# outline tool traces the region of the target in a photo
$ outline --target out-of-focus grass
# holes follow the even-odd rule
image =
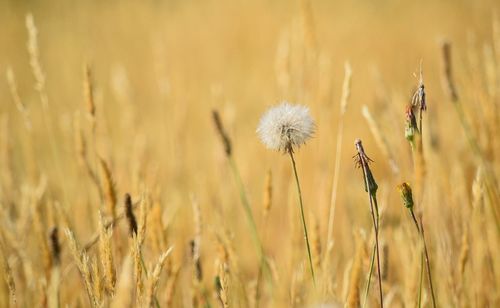
[[[383,209],[380,238],[388,247],[387,276],[383,283],[389,306],[415,305],[419,262],[418,243],[395,186],[403,181],[414,181],[411,152],[404,136],[405,107],[417,85],[416,74],[422,59],[429,108],[424,117],[424,150],[427,167],[425,198],[415,207],[422,208],[440,306],[496,306],[499,301],[499,240],[489,201],[481,185],[484,178],[476,175],[479,166],[466,142],[460,123],[441,86],[440,40],[452,41],[454,74],[466,116],[493,173],[498,172],[499,143],[497,139],[500,68],[500,39],[494,29],[496,1],[413,1],[351,2],[311,1],[311,12],[303,11],[295,1],[97,1],[75,2],[5,1],[0,4],[0,79],[1,159],[0,194],[3,254],[12,272],[19,306],[38,303],[39,298],[55,296],[49,290],[51,274],[41,260],[40,235],[48,241],[51,227],[72,228],[82,245],[98,230],[98,211],[106,209],[75,150],[75,122],[85,137],[90,168],[98,171],[98,156],[109,162],[119,199],[117,207],[122,212],[124,193],[130,193],[135,201],[147,195],[150,217],[160,217],[168,242],[161,252],[155,246],[157,228],[148,226],[142,255],[147,268],[172,244],[174,247],[157,291],[159,305],[165,306],[168,284],[175,283],[174,306],[189,306],[192,298],[206,293],[212,306],[220,305],[214,294],[213,278],[220,272],[214,261],[222,259],[220,245],[233,250],[228,292],[230,306],[243,306],[255,284],[259,262],[239,204],[239,196],[210,118],[211,109],[219,109],[234,146],[234,158],[240,170],[258,225],[262,228],[265,250],[278,274],[273,290],[263,285],[261,304],[267,306],[298,304],[345,301],[352,259],[356,255],[354,237],[360,237],[366,250],[371,251],[370,218],[360,172],[353,167],[354,138],[362,138],[379,185],[379,201]],[[268,107],[285,99],[309,106],[318,126],[314,139],[296,154],[307,217],[319,221],[319,236],[324,253],[333,174],[338,116],[344,61],[352,63],[353,76],[350,101],[345,121],[338,196],[329,271],[317,270],[321,285],[314,293],[307,273],[292,177],[287,159],[265,150],[254,133],[261,114]],[[25,16],[31,11],[37,27],[41,66],[45,74],[49,108],[47,123],[42,122],[42,110],[29,62]],[[62,231],[61,283],[58,294],[61,304],[88,305],[85,289],[78,275]],[[192,282],[189,242],[195,235],[190,195],[199,201],[203,225],[201,249],[204,276],[199,285]],[[392,174],[388,160],[377,145],[360,110],[367,104],[396,158],[401,173]],[[118,279],[131,246],[125,221],[118,222],[111,240]],[[82,91],[84,63],[91,66],[96,106],[96,133],[94,139]],[[33,129],[29,131],[13,102],[5,75],[8,68],[14,73],[20,98],[28,110]],[[273,171],[273,201],[266,228],[261,218],[263,186],[268,169]],[[291,78],[286,88],[275,77],[285,69]],[[47,183],[38,201],[32,190],[46,179]],[[290,50],[282,66],[277,51],[281,47]],[[363,255],[362,281],[368,271],[369,255]],[[4,304],[9,300],[7,284],[2,283]],[[463,255],[467,256],[463,274],[457,270]],[[369,297],[375,306],[378,295],[373,287]],[[56,209],[57,204],[67,213],[69,224]],[[40,230],[29,227],[35,219],[41,220]],[[178,279],[173,280],[176,267],[180,267]],[[429,305],[429,293],[424,291],[424,301]],[[149,209],[157,202],[159,211]],[[111,297],[102,297],[107,305]]]

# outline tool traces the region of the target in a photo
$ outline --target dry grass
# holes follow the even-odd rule
[[[432,307],[430,275],[438,307],[500,307],[500,201],[498,177],[500,173],[500,5],[495,1],[385,1],[376,5],[366,1],[340,2],[319,0],[237,1],[65,1],[7,1],[0,2],[0,271],[0,307],[320,307],[363,306],[369,281],[365,307],[379,307],[379,285],[386,307],[415,307],[421,298],[421,307]],[[310,275],[293,171],[286,156],[264,149],[255,133],[262,112],[284,99],[309,106],[317,131],[307,145],[294,152],[310,239],[316,286]],[[354,139],[359,137],[373,162],[368,165],[378,185],[377,198],[380,217],[376,236],[361,170],[354,168]],[[426,112],[414,108],[416,130],[412,146],[405,138],[406,107],[421,100],[425,82]],[[395,186],[406,181],[413,187],[414,218],[410,217]],[[380,245],[380,277],[373,254],[375,238]]]

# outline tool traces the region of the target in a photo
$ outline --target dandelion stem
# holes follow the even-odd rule
[[[299,179],[296,167],[296,163],[293,155],[293,151],[289,148],[288,152],[290,156],[292,163],[295,178],[297,187],[301,216],[302,223],[304,231],[304,236],[307,248],[310,269],[312,278],[314,285],[316,285],[315,280],[315,276],[312,262],[312,258],[310,246],[307,229],[305,218],[303,205],[302,196],[299,180]]]

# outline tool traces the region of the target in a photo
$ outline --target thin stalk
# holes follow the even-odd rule
[[[422,136],[423,134],[423,128],[422,123],[423,115],[423,111],[421,110],[419,110],[419,131]]]
[[[341,99],[340,106],[340,113],[338,122],[338,126],[336,148],[335,165],[330,204],[328,223],[326,246],[328,247],[332,241],[333,233],[333,225],[335,216],[335,212],[337,201],[337,196],[338,186],[340,175],[340,169],[342,146],[343,135],[344,125],[344,116],[346,112],[348,100],[350,96],[351,75],[352,75],[350,64],[346,61],[345,68],[345,73]],[[325,253],[325,261],[328,257]]]
[[[485,184],[487,192],[492,202],[490,202],[498,234],[500,231],[500,214],[494,205],[498,203],[498,196],[500,195],[498,191],[496,177],[493,168],[489,168],[486,159],[483,154],[478,142],[474,135],[472,130],[466,118],[462,103],[459,98],[452,74],[451,44],[445,41],[442,45],[443,75],[445,83],[445,89],[454,108],[457,114],[469,145],[480,164],[484,168],[485,176],[486,174]]]
[[[335,216],[335,212],[337,200],[337,194],[340,171],[340,160],[342,149],[342,142],[344,122],[343,120],[344,118],[342,113],[339,120],[337,138],[336,150],[335,165],[333,181],[332,188],[331,200],[329,212],[328,226],[327,235],[327,239],[326,244],[329,245],[332,240],[333,234],[333,225]]]
[[[429,257],[426,244],[424,235],[424,231],[422,221],[420,221],[420,226],[414,213],[412,209],[408,209],[412,218],[416,228],[421,238],[422,246],[423,246],[422,259],[420,286],[419,295],[419,304],[420,302],[422,283],[423,260],[424,255],[425,257],[426,267],[428,276],[429,286],[431,292],[433,307],[435,308],[437,307],[434,289],[433,286],[431,271]],[[420,303],[419,306],[420,308]]]
[[[255,299],[255,303],[254,307],[259,307],[259,303],[261,296],[260,287],[262,279],[263,273],[263,269],[264,268],[260,267],[258,273],[256,287]],[[267,239],[268,229],[268,221],[269,213],[263,217],[263,228],[262,226],[263,232],[263,237],[262,241],[265,243]]]
[[[420,270],[419,279],[419,285],[418,296],[418,300],[417,302],[418,308],[421,308],[421,300],[422,296],[423,282],[424,258],[422,252],[421,254]]]
[[[424,231],[422,221],[420,221],[420,224],[421,236],[423,244],[425,257],[425,261],[427,266],[427,272],[432,299],[433,307],[435,308],[437,307],[434,289],[433,286],[431,271],[429,257],[426,244],[424,235]]]
[[[374,196],[370,195],[370,204],[371,208],[373,208],[373,204],[375,204],[376,216],[376,218],[374,214],[372,209],[372,219],[374,224],[375,232],[376,256],[377,258],[377,269],[379,286],[380,306],[382,308],[383,308],[383,293],[382,289],[381,272],[380,258],[379,249],[379,218],[378,207],[376,199]]]
[[[498,203],[497,202],[499,194],[497,190],[496,185],[497,181],[494,173],[491,168],[489,168],[486,160],[475,137],[472,132],[472,130],[466,118],[461,102],[458,99],[452,103],[457,114],[465,135],[470,147],[482,166],[486,175],[486,180],[485,182],[487,191],[490,196],[492,208],[493,215],[498,232],[500,233],[500,215],[497,208],[493,205]]]
[[[424,255],[422,251],[421,253],[421,263],[419,281],[418,300],[418,307],[420,308],[421,306],[421,301],[422,291],[423,281]],[[410,207],[409,211],[415,226],[419,235],[421,235],[421,230],[419,226],[418,222],[415,215],[413,211]]]
[[[381,276],[380,256],[379,251],[379,244],[378,240],[379,230],[379,216],[378,205],[376,197],[369,189],[370,186],[368,176],[368,172],[364,169],[366,168],[365,164],[362,164],[362,169],[366,187],[368,192],[369,197],[370,209],[375,235],[375,242],[377,262],[377,271],[378,277],[379,287],[380,307],[383,308],[383,296]]]
[[[364,295],[364,297],[362,307],[365,307],[367,300],[368,295],[371,283],[371,279],[373,272],[375,257],[376,250],[376,246],[374,244],[373,249],[371,255],[370,268],[367,279],[366,284]]]
[[[417,307],[421,308],[421,301],[423,285],[423,277],[424,263],[424,259],[423,252],[421,252],[421,256],[419,280],[419,285]],[[420,236],[420,229],[416,218],[412,209],[410,207],[409,211],[415,226],[417,230],[417,232]]]
[[[243,207],[246,214],[248,223],[250,226],[251,235],[258,253],[261,264],[260,265],[261,268],[265,268],[269,276],[270,281],[272,281],[270,271],[269,265],[265,257],[262,243],[259,238],[255,221],[253,216],[251,207],[246,194],[241,176],[234,160],[230,154],[228,157],[230,168],[237,183]]]
[[[314,285],[316,285],[315,278],[314,270],[313,268],[311,251],[310,246],[307,229],[304,212],[301,189],[295,161],[292,150],[288,150],[292,163],[295,178],[297,187],[301,216],[302,223],[304,232],[304,236],[307,248],[308,257],[309,261],[309,265],[312,278]]]

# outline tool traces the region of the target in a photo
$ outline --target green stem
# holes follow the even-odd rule
[[[288,152],[291,158],[294,173],[297,187],[301,216],[302,223],[304,231],[304,236],[307,248],[310,269],[312,278],[314,285],[316,285],[315,278],[314,270],[313,268],[311,251],[310,246],[305,218],[302,197],[301,190],[300,186],[299,179],[296,167],[296,163],[293,154],[292,150],[289,150]]]
[[[427,267],[427,271],[429,283],[429,287],[431,292],[432,300],[433,307],[436,308],[437,307],[437,303],[433,286],[431,271],[430,262],[426,244],[424,234],[423,226],[422,221],[420,223],[421,237],[423,244],[425,259]]]
[[[372,213],[372,217],[374,225],[375,235],[376,254],[377,260],[377,267],[379,286],[380,307],[382,308],[384,307],[383,302],[382,280],[381,271],[380,259],[379,246],[379,228],[380,220],[378,208],[378,205],[375,193],[371,194],[370,195],[370,202]],[[375,215],[374,217],[373,208],[375,208]]]
[[[373,274],[374,265],[376,249],[376,244],[375,246],[374,244],[373,249],[371,256],[370,267],[369,273],[367,279],[364,295],[364,298],[362,307],[365,307],[367,300],[368,295],[371,283],[371,278]]]
[[[228,155],[228,159],[231,170],[237,183],[243,207],[246,214],[247,220],[250,227],[251,234],[261,262],[260,267],[266,269],[267,274],[270,281],[272,282],[272,278],[269,265],[265,257],[262,243],[259,238],[255,221],[253,215],[251,207],[246,194],[242,179],[232,155]]]
[[[420,291],[419,289],[419,308],[420,306],[420,301],[422,285],[422,281],[423,261],[425,255],[426,268],[429,282],[429,286],[431,293],[433,307],[435,308],[437,307],[435,294],[433,286],[429,257],[426,244],[424,235],[424,231],[422,221],[420,221],[420,226],[414,213],[411,207],[409,210],[412,218],[417,229],[417,231],[420,236],[421,242],[423,249],[421,256],[422,259],[421,264]]]
[[[379,289],[380,307],[383,308],[383,298],[381,270],[380,264],[379,243],[378,239],[379,231],[379,227],[380,219],[378,207],[378,203],[376,197],[376,190],[374,191],[371,190],[368,175],[369,170],[365,170],[366,167],[363,163],[362,167],[363,175],[365,186],[366,191],[368,192],[369,198],[370,210],[372,218],[374,228],[375,236],[375,248],[377,260],[377,269],[379,285]]]
[[[423,253],[421,253],[421,263],[420,268],[419,283],[418,298],[417,307],[420,308],[421,308],[421,304],[423,280],[424,261]]]

